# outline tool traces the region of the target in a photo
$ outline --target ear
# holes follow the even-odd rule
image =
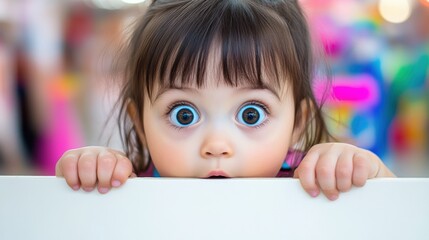
[[[145,137],[143,125],[143,121],[140,115],[136,105],[134,101],[130,99],[128,99],[127,108],[127,113],[130,119],[134,126],[134,128],[142,144],[145,145]]]
[[[291,146],[293,146],[299,144],[301,140],[302,136],[305,132],[308,122],[310,118],[310,114],[312,106],[309,104],[311,104],[307,99],[303,99],[298,106],[297,113],[295,117],[295,124],[292,136]]]

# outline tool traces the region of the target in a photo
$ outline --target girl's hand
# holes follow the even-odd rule
[[[83,190],[88,192],[93,190],[97,186],[99,193],[106,193],[113,187],[118,187],[125,183],[129,177],[134,177],[135,175],[132,171],[133,169],[131,161],[122,152],[103,147],[86,147],[66,151],[56,164],[56,176],[65,178],[67,183],[73,190],[78,190],[81,186]]]
[[[314,197],[318,196],[321,190],[329,200],[335,200],[339,197],[339,192],[345,192],[351,189],[352,185],[360,187],[365,185],[367,179],[379,177],[394,177],[394,175],[383,163],[378,156],[369,151],[352,145],[341,143],[324,143],[313,146],[309,151],[295,171],[294,177],[299,178],[302,186],[310,195]]]

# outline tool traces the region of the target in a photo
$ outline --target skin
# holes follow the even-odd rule
[[[153,99],[146,97],[142,116],[138,116],[136,107],[131,100],[127,111],[135,126],[140,140],[149,150],[155,167],[163,177],[181,177],[204,178],[215,175],[221,175],[229,177],[275,177],[280,169],[289,148],[297,142],[305,124],[305,119],[296,120],[303,125],[294,126],[294,101],[291,87],[286,83],[281,90],[275,91],[265,88],[257,89],[246,86],[231,87],[218,82],[219,76],[212,65],[207,68],[206,85],[200,88],[193,86],[172,89],[156,90]],[[361,187],[366,183],[367,179],[379,177],[393,177],[394,175],[374,153],[352,145],[341,143],[322,143],[312,147],[295,172],[295,178],[299,179],[306,192],[315,197],[322,192],[331,200],[337,199],[340,192],[346,192],[354,186]],[[135,177],[130,160],[122,152],[102,147],[85,147],[65,152],[56,164],[56,175],[65,178],[69,186],[75,190],[82,188],[86,191],[92,191],[96,186],[100,193],[106,193],[113,187],[119,187],[130,177]],[[185,105],[195,110],[195,115],[199,119],[190,125],[177,127],[175,122],[176,116],[170,108],[178,109],[178,105]],[[261,123],[254,126],[247,125],[240,116],[240,112],[245,106],[260,109]],[[303,112],[302,116],[306,116],[305,104],[301,104]]]
[[[293,137],[294,129],[294,108],[293,99],[290,94],[283,94],[280,99],[273,93],[266,89],[253,89],[245,87],[233,88],[224,85],[216,86],[216,81],[211,81],[209,86],[202,89],[188,88],[167,90],[157,97],[151,105],[149,98],[145,100],[143,125],[148,148],[156,168],[161,176],[174,177],[191,177],[204,178],[209,176],[212,171],[223,172],[223,175],[230,177],[274,177],[278,173]],[[199,121],[188,127],[178,128],[171,123],[170,115],[165,115],[170,104],[186,102],[198,109]],[[254,106],[253,102],[264,105],[268,109],[261,123],[256,126],[248,126],[240,121],[239,111],[245,106]]]
[[[145,101],[143,123],[135,122],[140,126],[139,135],[145,138],[154,163],[161,176],[170,177],[186,177],[205,178],[215,171],[220,171],[229,177],[275,177],[280,168],[288,149],[294,142],[299,131],[293,125],[294,104],[291,94],[282,94],[280,99],[273,93],[266,89],[234,88],[222,85],[218,86],[212,84],[202,89],[185,88],[166,90],[152,103]],[[394,176],[376,155],[366,150],[348,144],[338,143],[323,143],[312,147],[295,172],[295,178],[299,178],[304,189],[315,198],[321,191],[331,200],[337,199],[340,192],[346,192],[354,186],[363,186],[367,179],[378,177],[390,177]],[[102,147],[86,147],[68,151],[61,157],[56,166],[56,175],[64,177],[70,187],[77,191],[81,186],[85,191],[91,191],[97,186],[99,193],[106,193],[113,187],[118,187],[125,183],[128,178],[134,176],[131,163],[122,152]],[[166,112],[169,105],[179,101],[193,103],[200,113],[200,120],[192,126],[179,129],[173,126]],[[244,125],[237,120],[237,113],[242,105],[256,100],[264,102],[269,109],[264,124],[256,128]],[[133,106],[130,106],[130,115],[135,116]],[[142,130],[143,125],[145,136]]]

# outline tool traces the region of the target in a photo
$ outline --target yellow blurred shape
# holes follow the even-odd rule
[[[404,22],[410,17],[411,13],[411,4],[409,0],[380,0],[379,5],[379,10],[382,17],[387,21],[393,23],[400,23]]]

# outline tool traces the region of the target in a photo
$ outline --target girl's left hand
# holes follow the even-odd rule
[[[310,149],[294,173],[294,178],[299,178],[302,186],[310,195],[314,197],[318,196],[321,190],[329,200],[336,200],[341,192],[345,192],[349,190],[354,186],[360,187],[365,185],[367,179],[382,177],[394,177],[395,175],[386,167],[378,156],[369,151],[349,144],[341,143],[323,143],[314,146]]]

